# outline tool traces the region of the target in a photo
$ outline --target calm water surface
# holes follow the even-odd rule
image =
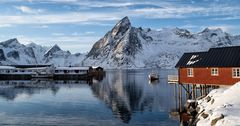
[[[36,126],[49,125],[67,126],[68,125],[104,126],[108,125],[123,126],[145,125],[150,126],[179,126],[179,118],[170,114],[178,110],[176,91],[176,85],[167,83],[167,74],[176,74],[176,70],[159,70],[160,78],[161,78],[159,82],[149,83],[147,77],[151,70],[123,70],[121,71],[107,71],[106,76],[100,81],[94,80],[92,84],[88,84],[83,81],[56,81],[44,80],[22,81],[0,81],[0,125],[20,125],[25,126],[32,125]]]

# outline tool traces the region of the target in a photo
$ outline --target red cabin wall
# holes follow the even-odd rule
[[[218,68],[218,76],[212,76],[211,73],[211,68],[193,68],[193,77],[188,77],[187,74],[187,68],[179,68],[179,83],[182,84],[215,84],[228,85],[232,85],[239,81],[240,81],[240,78],[233,78],[232,75],[232,68],[228,67],[229,68]]]

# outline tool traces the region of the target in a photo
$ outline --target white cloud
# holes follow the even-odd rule
[[[240,19],[240,15],[236,16],[229,16],[216,18],[213,18],[213,20],[223,20],[221,21],[226,20],[239,20]]]
[[[29,7],[25,6],[16,6],[14,7],[24,13],[35,14],[40,13],[45,11],[42,9],[33,9]]]
[[[118,20],[124,16],[118,13],[99,13],[87,12],[83,13],[69,12],[71,13],[66,13],[50,14],[46,14],[30,15],[32,16],[26,15],[4,15],[0,16],[0,24],[7,24],[5,23],[14,24],[48,24],[67,23],[75,23],[97,21],[105,21]]]
[[[87,31],[83,33],[75,32],[74,32],[68,36],[83,36],[92,35],[96,33],[93,31]]]
[[[8,27],[12,27],[14,25],[8,24],[0,24],[0,28]]]
[[[85,34],[94,34],[96,32],[92,31],[89,31],[85,32]]]
[[[78,5],[82,7],[90,8],[99,7],[99,8],[104,7],[115,7],[117,8],[122,7],[126,7],[135,5],[144,4],[152,5],[156,5],[156,2],[137,1],[130,1],[132,2],[121,0],[123,1],[117,2],[119,1],[93,1],[89,0],[85,1],[81,0],[41,0],[44,1],[46,3],[58,3],[67,4]],[[33,2],[40,2],[37,0],[30,0]],[[161,3],[163,3],[162,1]]]
[[[209,5],[205,6],[183,5],[179,5],[175,3],[176,4],[171,4],[167,5],[167,3],[164,7],[154,8],[149,8],[149,7],[137,9],[130,10],[131,14],[130,12],[131,15],[139,16],[143,16],[147,18],[161,19],[164,18],[187,18],[198,17],[202,17],[207,16],[205,17],[218,16],[224,18],[229,17],[229,19],[233,18],[239,18],[240,16],[240,8],[237,6],[231,6],[223,4],[224,5]],[[235,16],[233,17],[231,17],[225,15],[229,15],[230,14]]]
[[[186,7],[177,6],[179,7],[172,6],[168,6],[170,7],[158,8],[147,8],[137,9],[133,10],[133,13],[135,13],[140,16],[147,16],[149,18],[185,18],[187,17],[196,15],[200,13],[204,14],[206,12],[206,8],[202,7],[184,6]]]
[[[188,24],[186,25],[180,26],[180,28],[188,29],[192,29],[199,28],[199,26],[197,25]]]
[[[52,33],[53,36],[64,36],[66,34],[62,33]]]
[[[49,26],[47,25],[41,25],[40,28],[49,28]]]

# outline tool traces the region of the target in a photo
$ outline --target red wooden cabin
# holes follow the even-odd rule
[[[239,81],[240,81],[240,46],[232,46],[232,47],[210,48],[208,52],[204,52],[184,53],[175,67],[178,68],[179,76],[179,84],[205,84],[228,85],[232,85]]]

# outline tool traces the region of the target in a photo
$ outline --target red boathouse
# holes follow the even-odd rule
[[[205,52],[201,52],[185,53],[183,55],[178,62],[175,67],[178,69],[179,77],[178,82],[179,80],[179,84],[199,84],[228,85],[232,85],[239,81],[240,81],[240,46],[234,46],[230,47],[210,48],[209,51]]]

